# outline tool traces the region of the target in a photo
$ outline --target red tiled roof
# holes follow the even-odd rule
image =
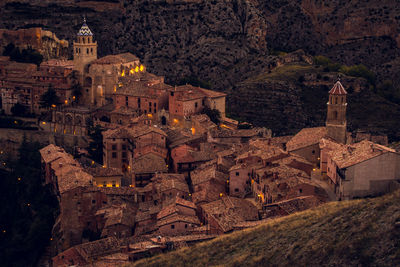
[[[342,146],[342,148],[335,150],[331,152],[332,158],[335,162],[339,168],[346,168],[359,163],[383,154],[391,152],[393,153],[397,153],[395,150],[366,140],[361,141],[361,142],[350,145]]]
[[[315,144],[319,143],[320,140],[327,135],[327,131],[326,127],[317,127],[313,128],[304,128],[298,133],[286,144],[287,150],[287,151],[291,151],[306,147]]]
[[[337,81],[330,91],[329,90],[329,94],[338,95],[346,95],[347,93],[346,91],[340,82],[341,81]]]

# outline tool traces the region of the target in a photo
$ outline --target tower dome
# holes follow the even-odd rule
[[[77,34],[79,36],[93,36],[93,34],[90,29],[86,23],[86,19],[84,19],[84,22],[81,28]]]

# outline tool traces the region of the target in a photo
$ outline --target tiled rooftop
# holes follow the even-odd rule
[[[346,168],[356,164],[367,160],[383,154],[388,152],[397,153],[395,150],[372,142],[370,141],[364,140],[360,142],[350,145],[346,145],[339,149],[335,150],[331,152],[332,158],[335,162],[339,168]]]
[[[295,150],[319,143],[319,141],[327,135],[327,132],[326,127],[316,127],[314,128],[304,128],[298,133],[286,144],[287,150],[287,151],[291,151]]]

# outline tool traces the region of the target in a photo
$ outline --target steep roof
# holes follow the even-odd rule
[[[326,127],[316,127],[312,128],[304,128],[294,136],[291,140],[287,142],[286,147],[287,147],[287,151],[291,151],[295,150],[315,144],[319,143],[320,140],[327,135],[327,131]]]
[[[342,85],[339,80],[338,80],[329,92],[329,94],[336,95],[347,95],[347,92],[346,91]]]
[[[93,36],[93,34],[86,23],[86,20],[84,20],[84,22],[82,26],[77,34],[79,36]]]

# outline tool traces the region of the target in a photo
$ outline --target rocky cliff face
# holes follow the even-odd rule
[[[390,80],[396,88],[400,88],[400,79],[397,74],[400,67],[399,29],[400,7],[397,1],[384,0],[380,1],[372,0],[365,1],[277,0],[266,1],[254,0],[185,0],[155,0],[151,1],[139,0],[63,1],[20,1],[2,0],[0,4],[0,28],[14,29],[39,26],[50,30],[71,43],[80,27],[84,14],[99,44],[100,55],[129,51],[139,56],[152,72],[166,77],[166,81],[173,84],[179,82],[182,78],[191,76],[209,82],[214,89],[231,92],[232,96],[228,101],[232,103],[231,114],[253,122],[259,123],[283,133],[288,132],[280,126],[285,118],[289,121],[285,127],[294,129],[322,122],[311,112],[302,112],[299,118],[290,117],[289,113],[301,111],[296,109],[313,110],[300,94],[303,87],[310,91],[313,86],[304,84],[285,85],[289,82],[285,78],[272,86],[270,81],[264,84],[253,83],[249,88],[248,79],[268,72],[271,66],[282,63],[273,55],[280,51],[294,51],[301,48],[309,55],[325,55],[336,61],[349,65],[363,63],[377,73],[378,81]],[[274,113],[291,105],[297,107],[276,120],[270,118],[271,113],[252,111],[247,113],[246,108],[252,105],[252,110],[277,108]],[[282,95],[279,106],[266,108],[264,104],[274,95]],[[263,92],[259,96],[254,92]]]

